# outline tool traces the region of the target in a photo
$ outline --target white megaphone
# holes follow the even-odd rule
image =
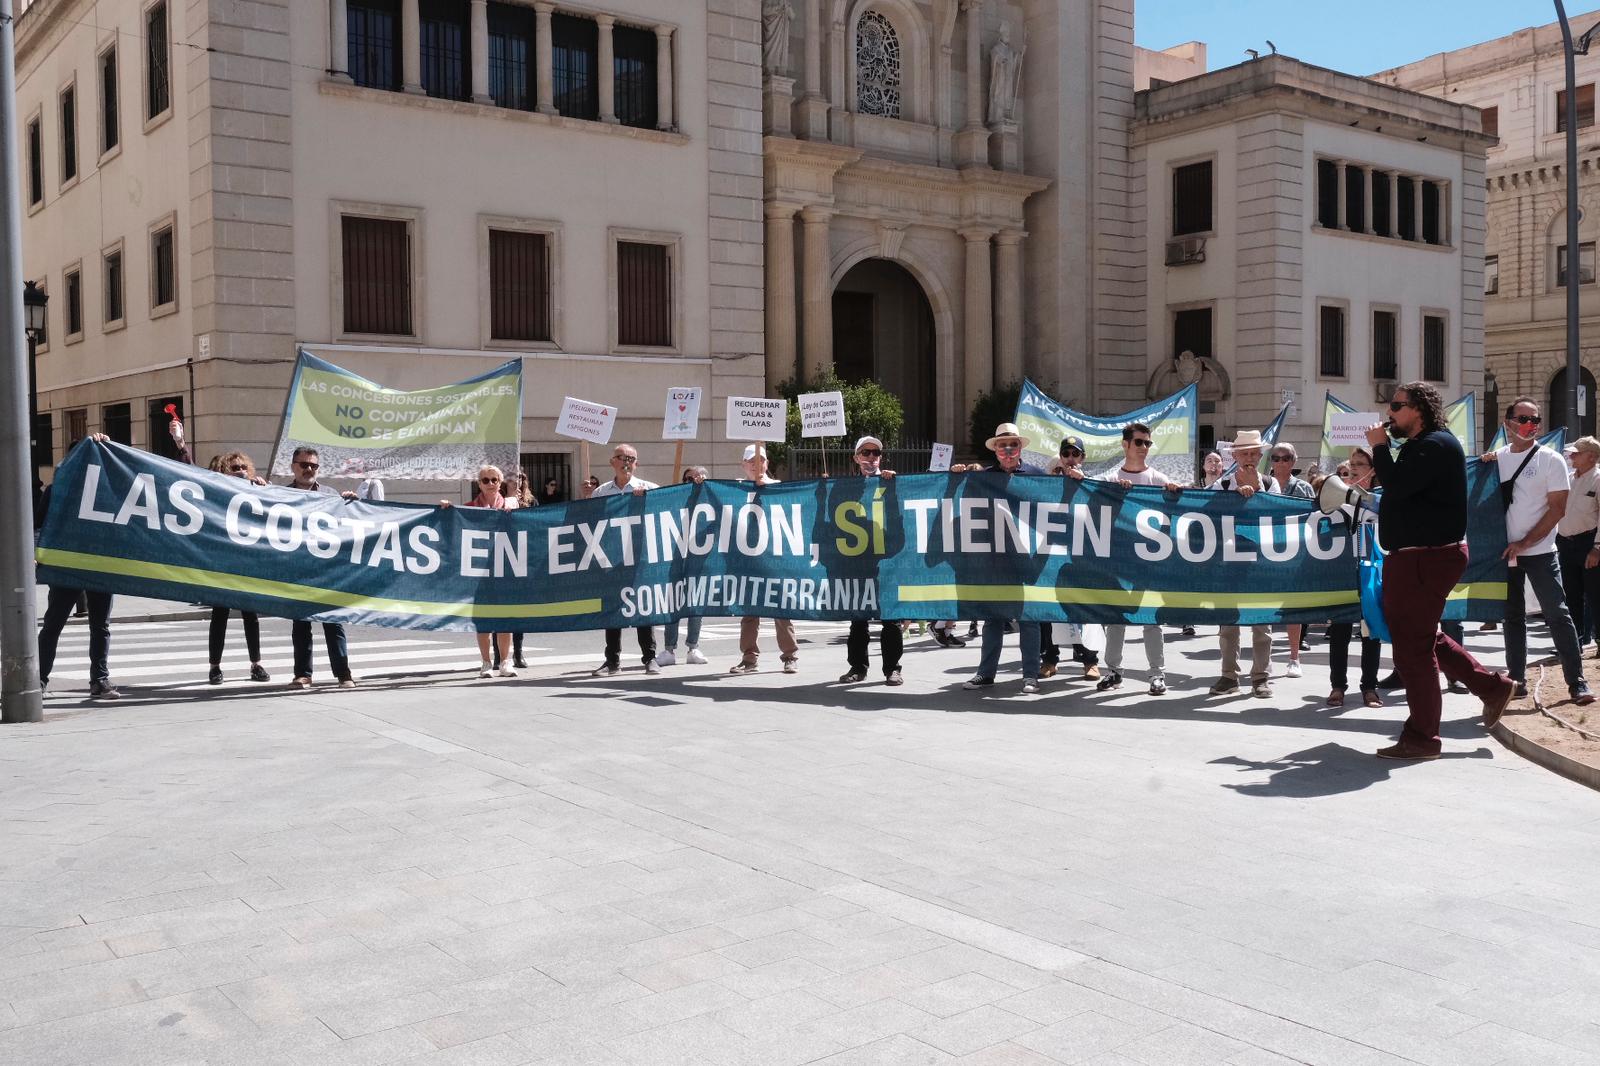
[[[1329,475],[1323,481],[1317,496],[1318,509],[1325,514],[1332,514],[1348,505],[1354,506],[1358,511],[1364,506],[1371,510],[1370,501],[1374,494],[1369,490],[1348,484],[1336,475]]]

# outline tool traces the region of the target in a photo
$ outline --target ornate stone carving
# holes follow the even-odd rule
[[[767,74],[788,75],[791,24],[795,12],[790,0],[763,0],[762,14],[763,26],[763,68]]]
[[[999,39],[990,51],[990,88],[989,92],[988,125],[997,128],[1005,122],[1013,121],[1017,93],[1020,80],[1020,69],[1026,49],[1026,43],[1019,49],[1010,44],[1010,24],[1002,21],[999,28]]]
[[[1186,350],[1158,368],[1150,377],[1147,388],[1147,396],[1152,399],[1165,397],[1191,384],[1198,384],[1199,399],[1204,402],[1214,402],[1227,399],[1231,393],[1231,382],[1226,372],[1218,362],[1208,357],[1198,357],[1191,351]]]
[[[901,115],[901,43],[892,22],[879,10],[867,10],[858,20],[856,32],[856,109],[858,113],[896,118]]]

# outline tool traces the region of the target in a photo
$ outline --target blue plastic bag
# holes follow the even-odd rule
[[[1392,643],[1391,637],[1384,614],[1382,597],[1383,583],[1383,562],[1385,554],[1376,542],[1376,536],[1371,534],[1372,527],[1368,525],[1361,530],[1365,550],[1359,552],[1358,568],[1358,587],[1363,619],[1370,637],[1384,643]]]

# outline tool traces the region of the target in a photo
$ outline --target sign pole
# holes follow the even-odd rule
[[[585,440],[580,442],[580,466],[583,472],[582,476],[585,487],[587,489],[587,483],[590,476],[590,447],[589,442]],[[586,496],[581,498],[587,498],[587,491]]]
[[[674,483],[681,482],[683,478],[683,460],[684,444],[682,440],[676,441],[673,464],[673,479]]]
[[[827,437],[821,438],[822,460],[822,474],[825,479],[830,476],[828,470],[828,452]]]

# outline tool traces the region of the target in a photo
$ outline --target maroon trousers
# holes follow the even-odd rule
[[[1438,735],[1442,709],[1438,672],[1442,671],[1449,680],[1463,683],[1474,695],[1485,697],[1497,691],[1497,675],[1484,668],[1454,640],[1439,631],[1439,622],[1449,594],[1465,570],[1468,556],[1464,544],[1393,552],[1385,558],[1383,572],[1383,608],[1392,638],[1394,664],[1405,684],[1409,713],[1400,740],[1437,754],[1441,747]]]

